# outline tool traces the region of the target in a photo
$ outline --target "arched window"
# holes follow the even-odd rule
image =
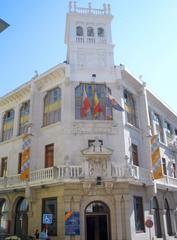
[[[61,89],[57,87],[57,88],[51,90],[47,92],[47,93],[44,99],[44,117],[43,122],[44,126],[54,123],[55,123],[61,120]]]
[[[7,202],[3,199],[1,199],[0,202],[0,233],[7,233],[8,229],[8,209]]]
[[[30,103],[30,102],[31,101],[26,101],[28,102],[23,103],[21,108],[20,109],[19,125],[19,135],[24,134],[22,133],[27,133],[29,120]]]
[[[173,235],[172,232],[171,218],[170,214],[170,210],[169,205],[167,199],[165,199],[165,203],[164,204],[166,212],[166,222],[168,235],[171,236]]]
[[[155,233],[156,237],[161,238],[162,236],[161,225],[160,216],[159,209],[159,205],[156,197],[154,197],[152,201],[152,208],[154,211],[154,217]]]
[[[93,27],[87,27],[87,36],[90,37],[94,37],[94,31]]]
[[[107,93],[110,93],[110,89],[105,86],[107,85],[103,84],[85,83],[81,83],[80,85],[76,87],[75,92],[75,119],[78,120],[111,120],[113,119],[112,114],[112,110],[111,106],[107,104],[107,99],[106,97]]]
[[[127,115],[127,119],[128,123],[133,124],[131,125],[137,126],[136,117],[135,100],[134,102],[133,94],[132,94],[126,90],[124,90],[124,107],[126,111]]]
[[[97,30],[97,33],[98,37],[104,37],[104,29],[101,27],[100,26]]]
[[[12,109],[7,111],[6,111],[4,115],[3,121],[2,132],[2,141],[5,141],[11,138],[12,138],[13,134],[14,117],[14,110]]]
[[[85,212],[85,218],[86,238],[87,240],[96,239],[100,239],[109,240],[111,239],[110,228],[110,210],[106,204],[102,202],[98,201],[96,201],[91,203],[86,207]]]
[[[24,198],[20,198],[17,204],[15,214],[15,235],[19,236],[22,235],[27,235],[28,233],[28,214],[27,216],[28,208],[28,203],[26,199]]]
[[[76,29],[76,35],[79,36],[83,36],[84,35],[83,28],[82,26],[77,26]]]

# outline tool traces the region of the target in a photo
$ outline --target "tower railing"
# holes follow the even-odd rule
[[[96,15],[110,15],[111,13],[111,11],[110,4],[103,4],[103,9],[92,8],[92,7],[91,3],[88,3],[88,8],[78,7],[77,8],[77,4],[76,1],[72,2],[71,0],[69,3],[69,12],[72,13],[86,14],[89,15],[87,14]]]

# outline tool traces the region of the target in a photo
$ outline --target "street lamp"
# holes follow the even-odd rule
[[[0,18],[0,33],[4,31],[8,26],[9,28],[9,24]]]

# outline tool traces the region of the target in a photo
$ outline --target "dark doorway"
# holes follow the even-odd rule
[[[86,240],[111,240],[110,233],[110,213],[109,209],[104,203],[100,202],[93,202],[87,206],[85,213],[86,219]]]
[[[14,234],[18,236],[26,236],[28,233],[28,215],[27,217],[28,209],[28,203],[26,199],[22,198],[18,201],[16,208],[15,217],[15,225]]]

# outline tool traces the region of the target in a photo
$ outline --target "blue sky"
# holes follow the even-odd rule
[[[106,3],[110,3],[114,17],[112,25],[113,42],[115,45],[115,64],[123,64],[136,76],[142,75],[144,80],[149,88],[151,89],[177,113],[177,86],[176,88],[177,75],[177,0],[110,0]],[[66,47],[64,44],[65,20],[68,9],[68,1],[60,0],[0,0],[0,17],[9,23],[10,27],[0,34],[0,97],[22,84],[31,79],[36,69],[40,74],[57,64],[63,62],[66,58]],[[91,2],[93,7],[97,8],[101,8],[104,1],[96,0]],[[84,0],[77,1],[78,6],[86,7],[89,2]]]

